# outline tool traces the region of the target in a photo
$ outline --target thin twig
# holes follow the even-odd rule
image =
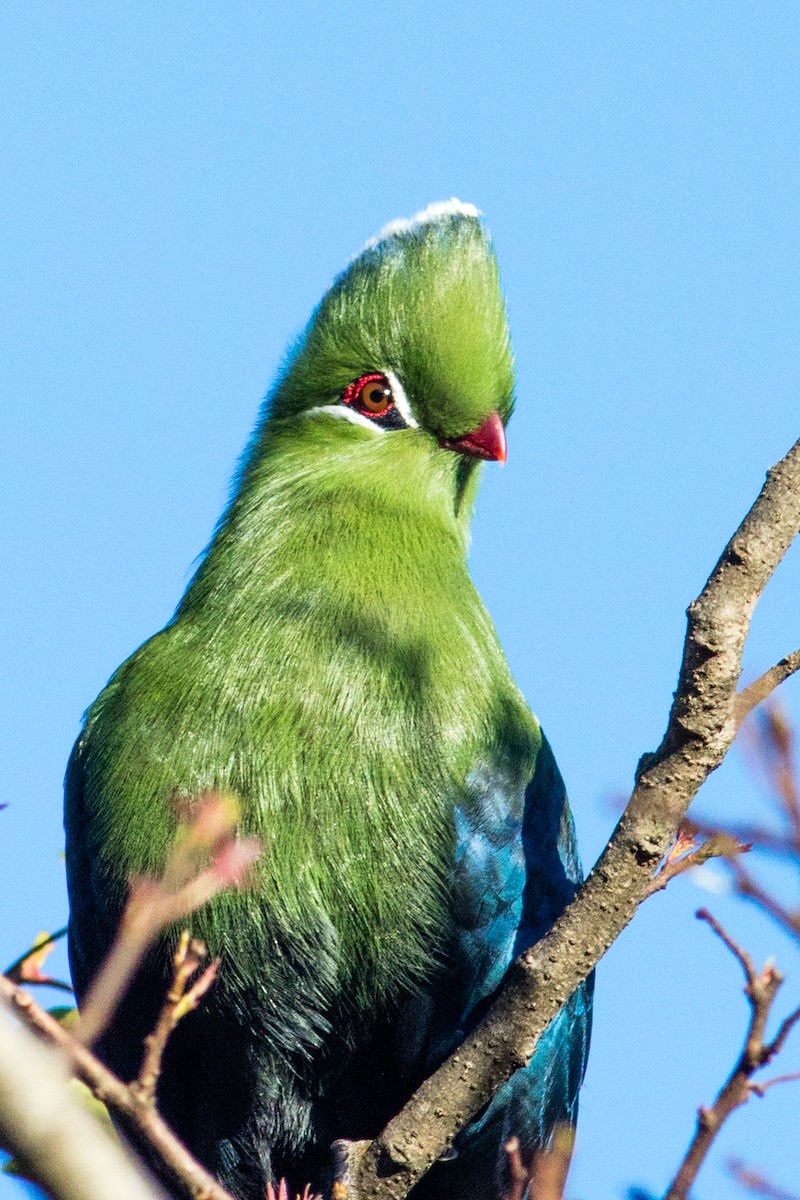
[[[747,844],[752,850],[780,857],[796,869],[800,868],[800,790],[794,752],[796,733],[779,705],[773,702],[767,705],[750,719],[740,731],[740,742],[746,763],[766,784],[768,797],[780,822],[780,829],[770,828],[762,824],[729,825],[722,831],[701,822],[695,822],[697,832],[707,837],[726,836],[741,844]],[[800,910],[793,910],[783,903],[776,893],[763,887],[753,870],[733,853],[725,856],[725,865],[733,877],[735,889],[740,896],[756,904],[794,938],[800,937]]]
[[[132,1132],[138,1141],[149,1146],[166,1172],[183,1191],[194,1200],[233,1200],[229,1193],[197,1162],[174,1134],[152,1104],[141,1102],[133,1090],[105,1067],[88,1048],[80,1043],[49,1014],[36,1003],[27,991],[0,975],[0,995],[6,998],[18,1016],[47,1043],[60,1049],[76,1076],[90,1089],[94,1096],[112,1110]]]
[[[800,648],[783,658],[751,684],[737,694],[735,701],[735,718],[737,726],[741,725],[748,715],[760,704],[783,682],[800,669]]]
[[[21,982],[22,978],[18,973],[28,959],[42,950],[52,945],[67,935],[69,927],[65,926],[54,933],[39,937],[30,948],[7,967],[3,973],[9,978],[16,982]]]
[[[568,1174],[574,1142],[574,1130],[566,1124],[561,1124],[556,1128],[551,1146],[537,1153],[534,1157],[528,1193],[528,1200],[562,1200]]]
[[[745,845],[752,849],[769,853],[780,857],[795,858],[798,854],[798,847],[786,837],[762,825],[752,824],[736,824],[726,825],[723,830],[719,826],[694,818],[692,824],[698,833],[706,838],[722,834],[740,845]]]
[[[800,1200],[796,1195],[778,1186],[766,1176],[750,1167],[740,1160],[733,1158],[728,1160],[728,1168],[733,1177],[740,1186],[765,1200]]]
[[[767,1048],[769,1057],[766,1062],[781,1051],[791,1031],[800,1019],[800,1006],[795,1011],[782,1021],[777,1034]]]
[[[10,978],[0,976],[0,992],[33,1030],[63,1052],[76,1075],[117,1116],[137,1143],[148,1148],[152,1156],[184,1191],[197,1200],[231,1200],[226,1191],[198,1164],[157,1113],[154,1096],[168,1037],[180,1019],[196,1006],[215,978],[218,964],[214,962],[192,983],[206,950],[183,935],[175,960],[173,983],[154,1032],[146,1039],[144,1063],[138,1079],[129,1084],[123,1083],[92,1055],[87,1046],[107,1024],[138,965],[160,932],[224,889],[241,885],[261,849],[255,839],[236,839],[237,808],[230,797],[213,794],[198,798],[191,822],[180,826],[161,879],[141,879],[133,885],[112,950],[84,1001],[80,1022],[69,1033]],[[34,955],[43,953],[57,935],[42,939],[13,966],[20,976]],[[40,982],[32,970],[29,982]]]
[[[8,1018],[7,1004],[0,998],[0,1136],[3,1146],[13,1154],[15,1163],[54,1200],[140,1200],[164,1200],[163,1194],[123,1149],[69,1087],[63,1057],[35,1041],[19,1022]]]
[[[779,815],[784,821],[796,851],[800,854],[800,786],[798,782],[795,758],[795,733],[782,708],[773,701],[761,709],[742,728],[741,737],[744,756],[749,765],[765,776],[770,797]]]
[[[226,888],[242,885],[252,865],[260,855],[260,844],[256,838],[236,838],[237,809],[231,797],[210,793],[201,797],[192,822],[179,828],[174,845],[161,878],[145,878],[134,881],[112,946],[81,1005],[81,1020],[75,1035],[90,1046],[107,1026],[123,995],[150,947],[165,928],[183,919]]]
[[[733,939],[707,909],[701,907],[695,914],[697,918],[706,922],[723,942],[740,964],[745,975],[746,982],[749,986],[756,977],[755,967],[751,958]]]
[[[800,1071],[788,1074],[778,1076],[760,1083],[750,1083],[750,1090],[758,1097],[762,1097],[768,1089],[776,1085],[800,1081]],[[795,1018],[800,1017],[800,1010],[798,1013],[794,1014]]]
[[[530,1180],[530,1173],[523,1162],[520,1150],[519,1140],[516,1136],[509,1139],[504,1147],[507,1162],[508,1186],[501,1200],[525,1200],[526,1194]]]
[[[189,984],[208,952],[200,941],[192,940],[188,930],[183,930],[173,958],[173,980],[154,1031],[145,1040],[145,1053],[138,1077],[130,1086],[143,1106],[154,1104],[157,1083],[160,1076],[162,1058],[168,1039],[181,1019],[196,1008],[216,977],[220,960],[216,958],[189,988]]]
[[[42,974],[35,978],[24,978],[16,981],[22,982],[29,987],[45,987],[64,992],[74,997],[74,989],[71,984],[64,980]]]
[[[753,902],[795,939],[800,938],[800,911],[791,910],[781,903],[778,898],[760,885],[751,873],[735,860],[728,860],[728,865],[734,876],[738,893],[743,898]]]
[[[666,857],[664,863],[650,881],[647,892],[648,896],[664,889],[671,880],[687,871],[703,864],[713,858],[722,857],[728,859],[749,852],[752,847],[751,843],[741,842],[729,833],[720,831],[709,832],[703,841],[698,843],[695,837],[700,828],[693,821],[685,820],[680,826],[674,843]]]
[[[721,1127],[735,1109],[744,1104],[760,1086],[751,1082],[752,1075],[772,1060],[781,1050],[791,1030],[800,1018],[800,1008],[794,1012],[781,1023],[777,1035],[769,1043],[765,1039],[766,1024],[775,998],[783,982],[783,975],[769,964],[758,973],[751,958],[706,909],[699,909],[696,915],[707,923],[739,962],[746,979],[745,993],[751,1009],[744,1046],[734,1067],[711,1107],[699,1109],[696,1130],[685,1156],[665,1196],[665,1200],[685,1200],[708,1153]]]

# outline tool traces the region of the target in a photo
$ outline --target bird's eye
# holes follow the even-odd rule
[[[367,417],[380,417],[388,413],[395,403],[391,386],[386,376],[380,373],[371,373],[361,377],[349,385],[342,396],[342,400]]]

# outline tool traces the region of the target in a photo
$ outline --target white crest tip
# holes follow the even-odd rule
[[[444,217],[455,215],[476,218],[481,216],[480,210],[474,205],[462,202],[454,197],[449,200],[433,202],[409,218],[398,218],[389,222],[372,238],[364,245],[364,250],[371,249],[387,238],[408,232],[422,225],[436,221]]]

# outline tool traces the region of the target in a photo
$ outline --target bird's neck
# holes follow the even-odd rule
[[[343,437],[339,422],[325,418],[305,421],[305,428],[265,436],[243,471],[238,490],[179,609],[179,614],[206,608],[254,613],[277,600],[282,606],[291,598],[312,608],[336,603],[372,614],[390,605],[397,615],[431,607],[431,594],[442,590],[452,597],[453,585],[469,587],[466,563],[469,509],[459,480],[457,456],[434,451],[415,431],[377,436],[365,432],[364,438]],[[420,589],[426,593],[426,604],[418,605]]]

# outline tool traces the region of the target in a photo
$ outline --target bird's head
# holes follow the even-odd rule
[[[462,476],[478,459],[504,460],[506,455],[505,426],[513,407],[513,362],[494,249],[474,207],[454,200],[435,204],[408,220],[396,220],[384,228],[343,271],[319,304],[269,402],[266,428],[289,427],[307,421],[335,423],[337,440],[363,443],[368,438],[413,438],[424,442],[426,449],[451,461],[459,455]]]

